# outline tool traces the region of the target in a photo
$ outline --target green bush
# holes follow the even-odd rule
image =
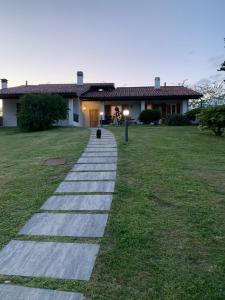
[[[225,128],[225,105],[221,105],[219,106],[215,106],[206,108],[199,113],[198,116],[200,127],[203,130],[212,130],[216,136],[222,136],[223,133]]]
[[[28,94],[21,97],[21,108],[18,114],[18,125],[20,129],[27,131],[34,131],[45,130],[51,128],[55,122],[67,118],[68,109],[66,100],[62,97],[58,95],[44,94]]]
[[[139,116],[139,121],[145,124],[149,124],[153,122],[155,123],[159,121],[161,118],[161,112],[158,110],[151,110],[145,109],[147,110],[142,111]]]
[[[196,116],[205,108],[199,108],[201,107],[190,110],[189,111],[185,113],[185,116],[191,121],[196,121]]]
[[[167,121],[167,125],[172,126],[176,126],[189,125],[190,123],[187,117],[188,116],[186,116],[182,114],[171,114],[173,115],[169,115]]]

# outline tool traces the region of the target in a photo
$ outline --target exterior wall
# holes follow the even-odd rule
[[[17,118],[16,103],[19,103],[19,100],[17,99],[4,99],[3,102],[3,127],[16,127],[17,125]]]
[[[182,112],[183,114],[187,112],[188,110],[188,100],[183,100],[182,103]]]

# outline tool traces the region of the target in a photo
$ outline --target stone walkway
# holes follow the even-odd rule
[[[106,211],[110,210],[115,185],[117,161],[117,147],[116,142],[113,136],[109,131],[102,129],[102,139],[96,139],[96,130],[92,128],[90,139],[85,150],[65,179],[57,188],[54,195],[49,198],[43,205],[40,213],[36,213],[32,217],[19,232],[20,235],[30,236],[49,237],[78,237],[98,238],[103,236],[108,217]],[[97,255],[99,251],[99,245],[95,243],[80,243],[56,242],[12,240],[0,251],[0,275],[10,275],[34,277],[49,277],[59,279],[84,280],[86,281],[90,279]],[[63,299],[68,300],[80,300],[85,298],[81,293],[75,293],[23,287],[10,284],[0,284],[0,299],[9,300],[24,300],[28,299],[37,300]]]

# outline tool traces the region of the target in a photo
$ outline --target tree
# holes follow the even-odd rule
[[[215,103],[211,103],[214,101],[212,100],[217,100],[221,102],[225,101],[225,86],[224,82],[206,80],[201,83],[194,86],[194,89],[204,95],[201,99],[192,99],[190,103],[191,107],[193,108],[202,107],[206,107],[213,104],[215,105]]]
[[[218,105],[220,106],[209,107],[202,110],[201,111],[198,115],[199,123],[202,130],[212,130],[216,136],[220,136],[223,134],[225,127],[225,105]]]
[[[18,124],[20,129],[27,131],[34,131],[45,130],[51,128],[53,124],[62,119],[66,119],[68,111],[67,104],[65,99],[59,95],[43,94],[28,94],[21,97],[21,109],[18,115]]]

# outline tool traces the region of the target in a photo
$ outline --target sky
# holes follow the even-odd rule
[[[29,84],[50,83],[72,83],[76,81],[76,73],[79,69],[84,72],[84,82],[113,82],[118,86],[135,86],[152,85],[156,76],[161,77],[161,82],[165,82],[169,85],[175,85],[184,81],[190,84],[198,82],[204,79],[221,80],[225,77],[225,72],[217,72],[217,68],[225,59],[224,40],[225,36],[225,0],[63,0],[0,0],[0,25],[1,30],[0,63],[0,78],[7,78],[10,86],[23,85],[27,79]]]

